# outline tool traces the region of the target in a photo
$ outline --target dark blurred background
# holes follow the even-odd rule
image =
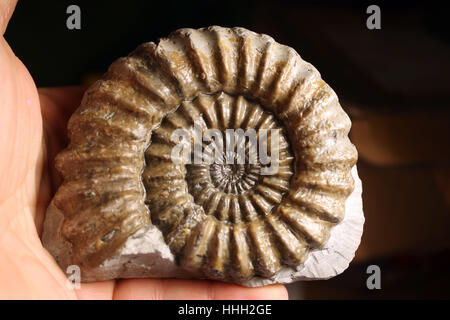
[[[273,36],[278,42],[294,47],[305,60],[312,63],[337,93],[343,106],[353,120],[351,138],[359,152],[358,170],[363,183],[363,195],[366,224],[361,244],[348,270],[331,280],[299,283],[288,285],[291,299],[351,298],[364,299],[450,298],[450,215],[450,34],[447,29],[448,14],[445,8],[429,1],[414,3],[410,1],[355,2],[347,1],[175,1],[171,0],[149,1],[41,1],[21,0],[18,4],[5,36],[13,50],[29,69],[38,86],[55,86],[89,84],[99,77],[116,58],[126,55],[142,42],[154,41],[181,27],[197,28],[211,25],[240,26]],[[66,29],[67,7],[73,3],[81,7],[81,30]],[[366,27],[367,7],[376,3],[381,9],[381,30],[370,30]],[[373,263],[381,268],[381,290],[368,290],[366,268]]]

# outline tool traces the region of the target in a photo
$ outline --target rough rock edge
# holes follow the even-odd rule
[[[301,280],[322,280],[331,278],[343,272],[349,265],[360,243],[363,230],[364,220],[362,201],[362,183],[358,176],[356,165],[352,169],[352,174],[355,181],[355,189],[346,201],[345,217],[341,223],[332,228],[329,240],[322,249],[311,251],[305,263],[296,269],[284,267],[271,279],[256,277],[241,283],[245,286],[254,287],[267,285],[275,283],[289,283]],[[190,273],[175,264],[175,258],[164,241],[162,234],[156,227],[147,227],[137,232],[127,240],[118,254],[108,259],[101,265],[92,269],[81,269],[82,282],[102,281],[118,278],[199,278],[194,274]],[[62,269],[66,270],[70,264],[71,246],[60,234],[60,230],[63,214],[51,203],[47,211],[42,239],[43,245],[53,256]]]

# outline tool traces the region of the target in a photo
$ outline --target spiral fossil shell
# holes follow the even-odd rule
[[[57,156],[57,168],[65,179],[52,202],[65,215],[61,233],[72,246],[71,257],[73,264],[92,267],[100,264],[120,248],[128,238],[142,228],[154,225],[161,231],[167,244],[176,257],[178,265],[208,278],[240,282],[256,276],[268,278],[277,273],[282,266],[297,267],[304,263],[310,251],[322,247],[329,237],[331,228],[344,218],[346,199],[355,187],[350,170],[357,161],[357,152],[347,137],[351,122],[339,104],[336,94],[321,78],[317,70],[303,59],[291,48],[278,44],[269,36],[257,34],[242,28],[211,27],[195,30],[182,28],[156,43],[144,43],[128,56],[115,61],[101,80],[88,89],[79,108],[70,119],[68,127],[70,146]],[[170,155],[175,142],[170,136],[175,129],[184,129],[192,135],[195,121],[202,123],[202,129],[216,129],[223,133],[226,129],[280,129],[278,172],[271,175],[260,175],[263,164],[192,163],[174,162]]]

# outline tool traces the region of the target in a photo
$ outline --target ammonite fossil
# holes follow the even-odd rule
[[[277,43],[270,37],[239,28],[214,27],[195,30],[182,28],[156,43],[144,43],[128,56],[115,61],[104,76],[87,90],[80,107],[71,117],[68,127],[70,145],[56,158],[56,166],[64,178],[48,210],[43,238],[44,244],[62,267],[77,265],[81,267],[83,279],[89,281],[120,277],[191,277],[215,279],[253,285],[252,279],[263,279],[258,283],[285,282],[306,277],[308,257],[333,251],[344,256],[336,247],[326,247],[334,227],[345,224],[347,198],[353,193],[357,152],[347,136],[352,123],[341,107],[333,90],[322,80],[318,71],[291,48]],[[362,230],[362,209],[359,203],[339,236],[347,265],[358,245]],[[236,161],[237,143],[228,132],[255,132],[255,138],[266,137],[264,148],[269,156],[276,155],[276,168],[270,172],[271,163],[263,161],[244,137],[241,161]],[[174,148],[180,144],[179,130],[185,134],[188,152],[174,157]],[[206,132],[216,132],[222,139],[213,141],[209,149],[202,134]],[[204,162],[192,161],[196,146],[203,151]],[[335,274],[341,272],[339,262],[329,262]],[[333,275],[333,271],[323,274],[319,269],[315,277],[322,278]],[[226,144],[232,147],[231,155],[218,147]]]

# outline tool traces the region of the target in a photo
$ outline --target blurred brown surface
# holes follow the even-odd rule
[[[438,111],[431,114],[423,111],[407,112],[395,112],[357,111],[351,109],[350,114],[354,113],[358,114],[353,120],[350,136],[353,142],[357,146],[360,157],[372,164],[381,167],[408,166],[414,171],[414,166],[427,165],[437,165],[444,166],[450,162],[450,112]],[[417,170],[423,170],[420,166]]]
[[[361,244],[356,256],[357,262],[392,255],[398,253],[412,251],[417,254],[437,251],[441,249],[450,248],[450,215],[449,210],[446,206],[444,195],[435,181],[433,169],[425,167],[379,168],[360,161],[358,165],[359,173],[363,183],[363,202],[366,221],[365,228]]]

